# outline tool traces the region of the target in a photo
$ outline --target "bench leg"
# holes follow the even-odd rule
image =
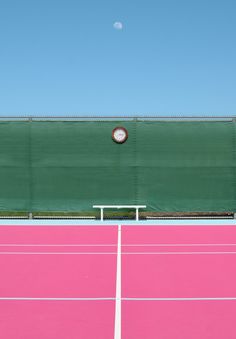
[[[139,219],[139,210],[140,209],[136,208],[136,221],[140,220]]]
[[[102,209],[101,207],[101,221],[105,220],[104,219],[103,207]]]

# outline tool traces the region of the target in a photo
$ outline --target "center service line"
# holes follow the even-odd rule
[[[117,264],[116,283],[116,295],[115,314],[115,324],[114,335],[114,339],[121,339],[121,225],[118,225],[118,234],[117,253]]]

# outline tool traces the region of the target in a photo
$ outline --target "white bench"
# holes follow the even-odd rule
[[[113,209],[135,209],[136,211],[136,221],[140,220],[139,219],[139,209],[142,208],[146,208],[146,205],[93,205],[93,208],[99,208],[101,213],[101,219],[99,220],[103,221],[104,219],[104,209],[106,208],[111,209],[115,208]]]

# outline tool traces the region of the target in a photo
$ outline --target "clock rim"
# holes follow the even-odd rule
[[[126,128],[121,126],[119,126],[115,127],[112,131],[112,137],[113,141],[119,144],[121,144],[125,142],[126,142],[126,141],[128,138],[128,132]],[[125,136],[124,140],[120,141],[116,140],[115,135],[114,135],[116,131],[117,130],[120,129],[124,131],[125,132]]]

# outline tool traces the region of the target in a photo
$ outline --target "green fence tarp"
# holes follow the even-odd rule
[[[179,212],[236,211],[236,124],[232,121],[127,121],[4,121],[0,122],[0,211],[91,211],[94,204],[120,205],[125,204],[147,204],[147,211]],[[129,138],[124,144],[116,144],[111,137],[112,129],[117,126],[123,126],[128,130]]]

